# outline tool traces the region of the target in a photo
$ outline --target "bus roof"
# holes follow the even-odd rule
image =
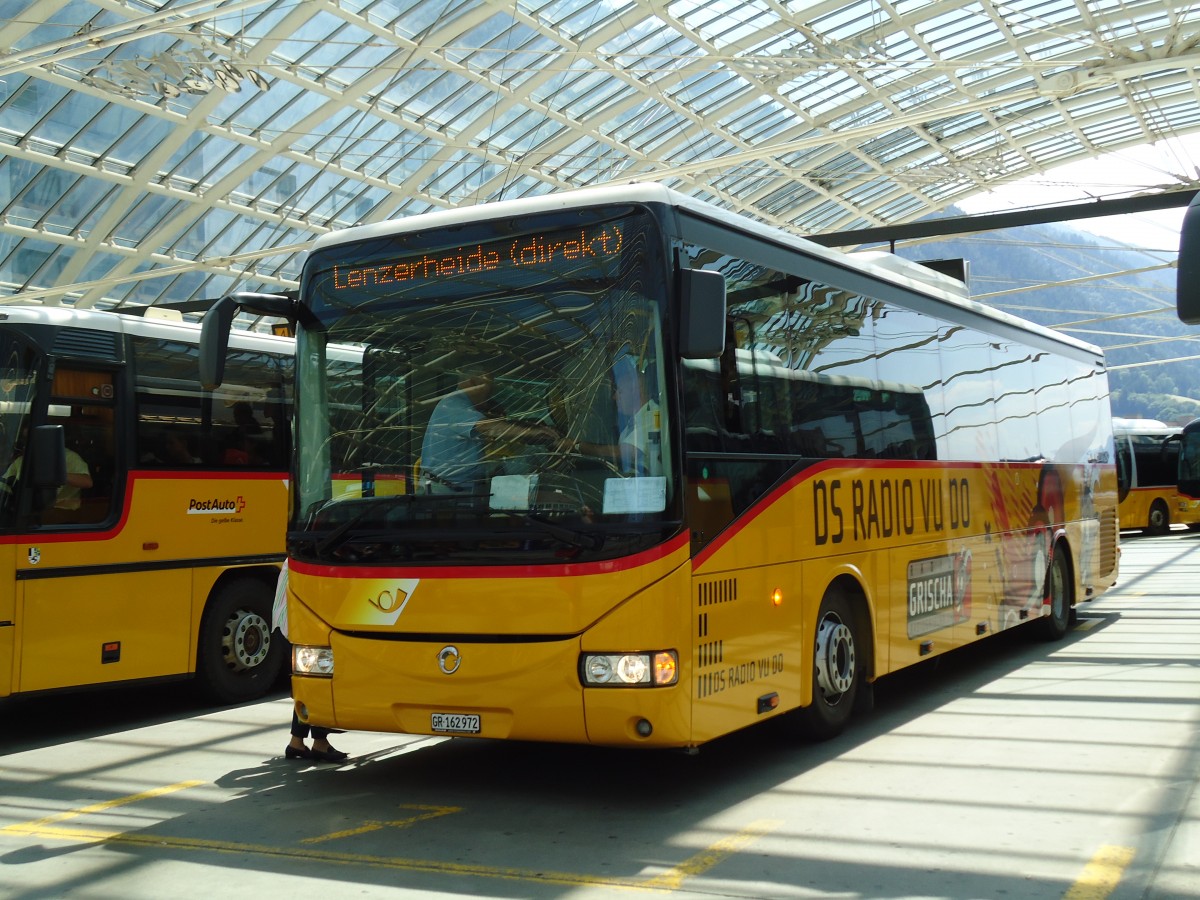
[[[347,228],[320,236],[310,248],[313,252],[348,243],[443,227],[452,227],[483,219],[516,217],[580,207],[626,203],[667,205],[694,216],[737,229],[835,265],[860,272],[1006,324],[1103,357],[1103,351],[1095,345],[971,300],[965,286],[955,279],[914,262],[876,250],[855,254],[828,248],[804,238],[675,191],[655,182],[596,187],[435,211],[399,219]]]
[[[1158,420],[1115,417],[1112,418],[1114,434],[1140,434],[1157,436],[1177,433],[1182,429],[1178,426],[1173,426]]]
[[[110,311],[76,309],[68,307],[53,307],[38,305],[0,305],[0,328],[6,323],[66,327],[147,337],[169,338],[199,344],[201,329],[200,323],[185,322]],[[231,345],[240,349],[250,349],[291,354],[294,341],[290,338],[243,330],[234,330],[231,334]]]

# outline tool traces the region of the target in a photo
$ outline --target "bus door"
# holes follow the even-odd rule
[[[21,486],[26,514],[13,560],[17,589],[16,622],[20,633],[19,662],[14,689],[23,692],[92,684],[140,676],[123,665],[131,645],[156,642],[167,633],[187,634],[187,627],[167,629],[158,612],[158,592],[167,585],[149,583],[134,574],[136,568],[120,530],[125,521],[118,501],[125,479],[118,464],[121,412],[119,369],[112,367],[84,367],[62,362],[55,369],[44,422],[64,427],[68,481],[38,508],[28,484]]]

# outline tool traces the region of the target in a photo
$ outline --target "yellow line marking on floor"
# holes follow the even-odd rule
[[[1097,625],[1102,620],[1095,618],[1086,618],[1080,617],[1077,621],[1073,629],[1077,631],[1088,631]]]
[[[706,873],[726,858],[738,852],[759,838],[777,828],[781,824],[781,820],[758,820],[737,833],[720,840],[684,862],[655,877],[641,883],[644,887],[676,890],[680,888],[684,880]]]
[[[386,827],[403,828],[410,826],[418,822],[430,820],[462,811],[460,807],[444,807],[421,805],[402,804],[397,808],[424,811],[420,814],[403,819],[388,821],[368,821],[360,827],[331,833],[320,836],[302,839],[301,843],[312,844],[363,834],[382,829]]]
[[[252,854],[275,859],[362,866],[418,873],[466,876],[577,887],[604,887],[665,893],[671,889],[646,880],[510,867],[497,867],[309,849],[294,849],[285,847],[194,838],[182,838],[151,834],[109,832],[83,828],[52,828],[36,831],[36,836],[159,850],[203,851],[243,855]]]
[[[705,874],[722,861],[779,826],[779,821],[762,820],[709,846],[699,853],[659,875],[648,879],[593,875],[548,870],[488,866],[286,847],[206,839],[173,837],[155,833],[118,832],[78,826],[60,827],[57,822],[87,813],[100,811],[194,786],[204,782],[185,782],[5,828],[0,831],[38,837],[164,850],[203,851],[234,854],[254,854],[269,858],[363,866],[420,873],[466,876],[576,887],[604,887],[624,890],[668,893],[678,889],[686,879]]]
[[[422,873],[474,876],[574,886],[603,886],[639,889],[642,885],[635,880],[530,869],[504,868],[309,849],[294,849],[286,847],[196,838],[182,838],[149,833],[124,833],[82,828],[52,828],[36,831],[36,836],[162,850],[202,851],[243,855],[250,854],[277,859],[365,866]]]
[[[1064,900],[1102,900],[1110,895],[1118,885],[1123,874],[1135,855],[1134,848],[1107,845],[1100,848],[1086,866],[1074,884],[1064,895]]]
[[[108,800],[23,823],[17,823],[1,828],[0,832],[44,835],[56,831],[52,826],[58,823],[90,814],[106,811],[144,800],[151,799],[205,784],[204,781],[195,780],[168,785],[120,798]],[[71,829],[61,829],[66,832]]]

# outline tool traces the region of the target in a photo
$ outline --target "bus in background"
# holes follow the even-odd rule
[[[1123,530],[1138,529],[1154,535],[1167,534],[1172,524],[1182,524],[1194,529],[1200,525],[1200,501],[1183,495],[1178,489],[1179,445],[1180,429],[1155,420],[1114,418],[1113,423],[1118,463],[1125,471],[1128,488],[1119,505],[1120,526]]]
[[[1195,419],[1181,429],[1177,476],[1178,491],[1185,497],[1200,500],[1200,419]]]
[[[210,698],[223,703],[252,699],[277,686],[286,649],[269,634],[274,584],[284,556],[294,341],[264,335],[238,334],[229,358],[230,377],[219,391],[201,392],[196,381],[199,325],[154,318],[33,306],[0,306],[0,689],[1,696],[195,675]]]
[[[224,298],[205,315],[200,378],[209,386],[222,383],[223,342],[239,307],[297,322],[297,430],[288,539],[293,691],[308,722],[349,729],[648,747],[693,747],[751,724],[781,717],[809,736],[833,736],[870,698],[873,680],[1016,625],[1059,639],[1070,626],[1075,606],[1111,586],[1117,572],[1117,483],[1105,364],[1098,348],[973,303],[961,283],[887,255],[843,255],[652,184],[597,189],[447,211],[325,235],[309,252],[297,298]]]

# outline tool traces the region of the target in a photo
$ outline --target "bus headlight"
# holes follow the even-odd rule
[[[334,660],[332,647],[323,646],[292,645],[292,673],[298,675],[332,677],[334,673]]]
[[[674,685],[678,679],[678,656],[675,650],[633,653],[584,654],[581,660],[581,677],[584,685],[621,687],[628,686],[643,686],[650,687]]]

